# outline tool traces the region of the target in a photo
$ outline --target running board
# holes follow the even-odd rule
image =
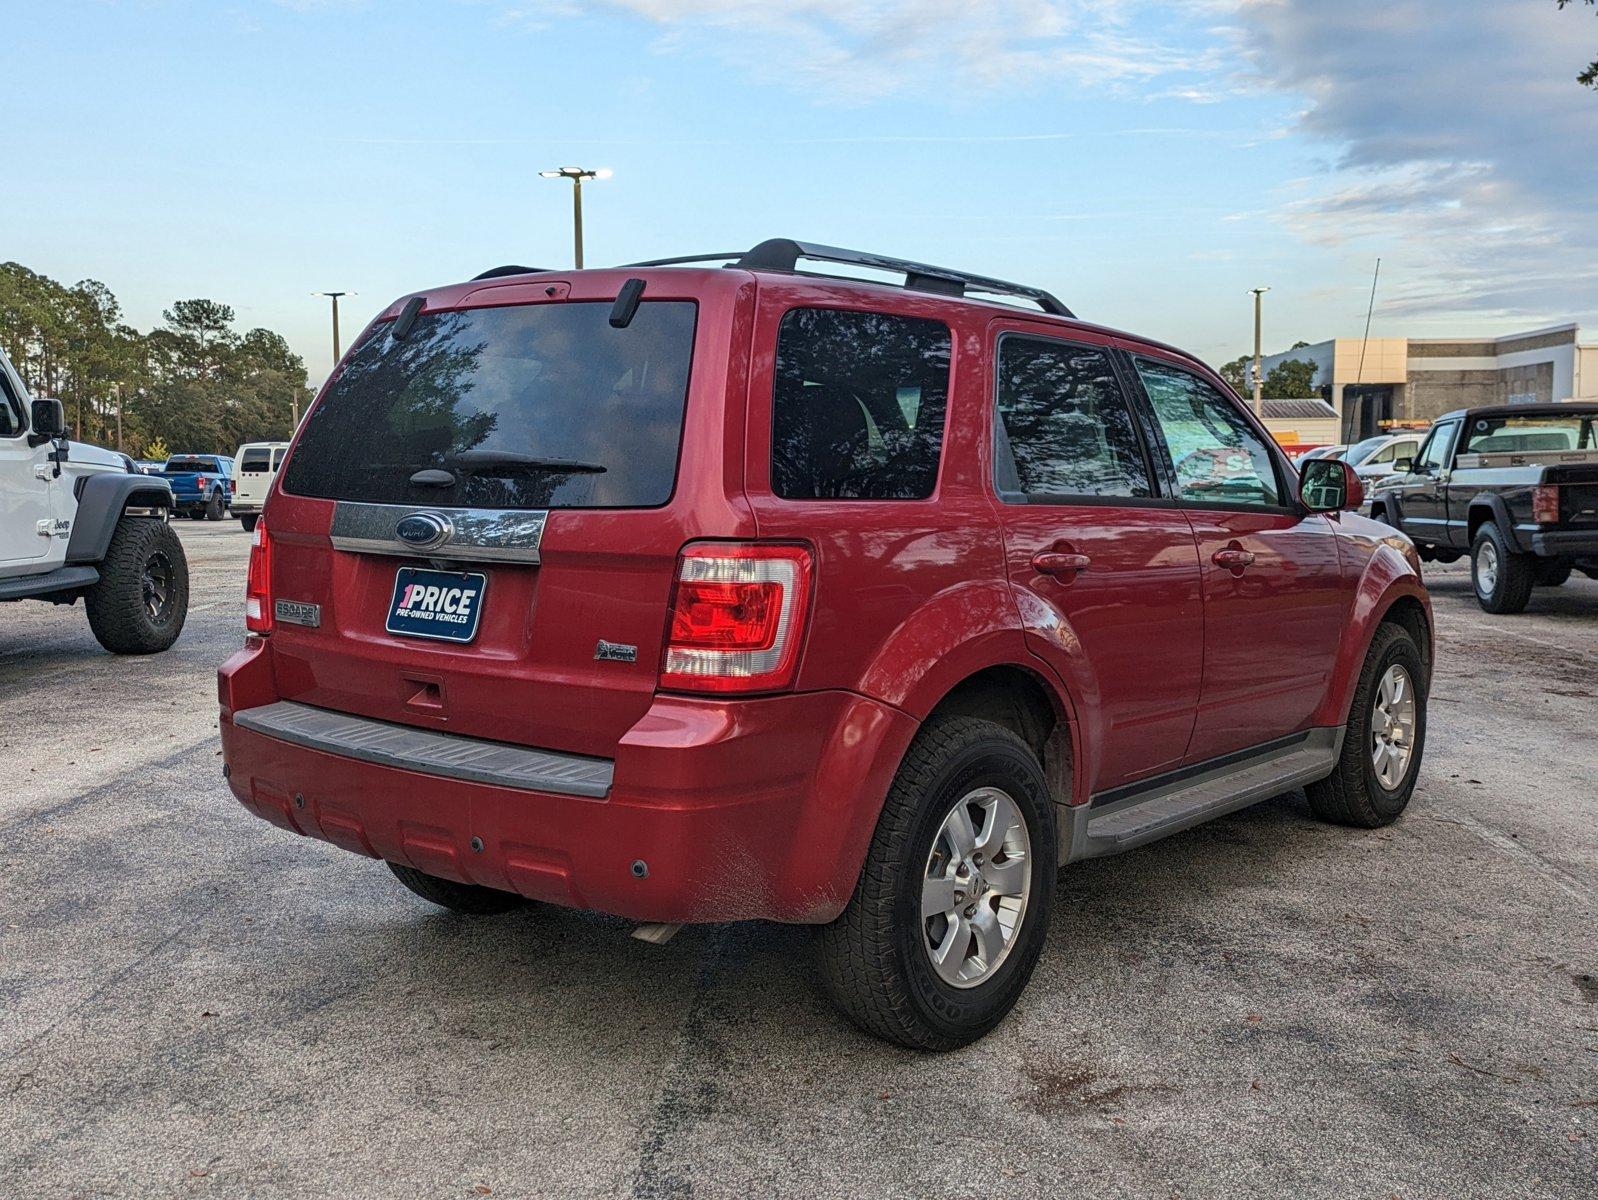
[[[1329,776],[1341,751],[1343,728],[1317,728],[1240,757],[1234,755],[1208,768],[1188,769],[1097,797],[1088,804],[1062,811],[1060,859],[1062,863],[1124,852]]]

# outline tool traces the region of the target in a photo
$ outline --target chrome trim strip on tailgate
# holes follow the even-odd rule
[[[540,561],[539,548],[548,516],[547,510],[459,508],[382,504],[340,500],[336,504],[330,533],[333,546],[341,551],[408,556],[427,559],[511,562],[536,566]],[[403,519],[418,514],[435,515],[446,532],[442,539],[421,547],[400,540],[395,529]]]
[[[613,778],[613,761],[534,749],[363,718],[288,701],[281,701],[234,713],[234,723],[241,728],[312,749],[396,768],[497,786],[599,799],[606,798]]]

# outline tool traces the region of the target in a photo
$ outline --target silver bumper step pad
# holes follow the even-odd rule
[[[241,728],[304,747],[399,769],[504,787],[600,799],[610,792],[614,764],[608,760],[553,752],[389,723],[286,701],[234,713],[234,723]]]

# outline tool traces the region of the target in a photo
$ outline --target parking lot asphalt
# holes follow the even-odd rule
[[[958,1053],[925,1057],[875,1043],[839,1020],[811,984],[806,930],[754,923],[686,929],[664,948],[633,941],[621,921],[535,905],[505,917],[463,918],[431,909],[375,863],[270,827],[239,808],[221,781],[213,669],[239,644],[247,538],[235,523],[178,522],[194,576],[188,628],[171,652],[140,660],[102,653],[80,609],[10,604],[0,615],[0,1196],[1155,1196],[1596,1196],[1598,1179],[1598,583],[1578,577],[1512,618],[1485,615],[1472,600],[1465,564],[1430,569],[1440,639],[1426,759],[1412,807],[1395,827],[1368,833],[1317,824],[1296,792],[1143,850],[1067,869],[1048,949],[1018,1009],[993,1036]]]

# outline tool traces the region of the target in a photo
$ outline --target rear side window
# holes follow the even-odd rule
[[[1147,497],[1153,495],[1148,470],[1130,410],[1120,388],[1109,353],[1102,349],[1007,334],[1000,342],[997,395],[1000,434],[996,465],[999,492],[1040,498],[1096,496]]]
[[[610,301],[537,304],[439,312],[420,316],[403,342],[380,325],[356,347],[304,424],[282,480],[286,492],[312,497],[381,503],[500,508],[652,508],[668,502],[675,484],[696,318],[692,301],[645,301],[625,329],[609,325]]]
[[[835,499],[918,500],[933,494],[939,468],[950,378],[951,336],[947,326],[935,320],[869,312],[802,308],[786,313],[779,328],[772,423],[771,483],[776,496],[798,500]]]
[[[271,469],[271,451],[264,447],[245,450],[240,460],[240,470],[244,473],[253,473],[266,472]]]

